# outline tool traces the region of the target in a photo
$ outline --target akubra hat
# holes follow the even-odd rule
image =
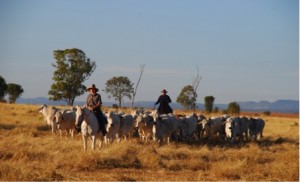
[[[89,91],[92,89],[95,89],[97,93],[99,90],[100,89],[96,88],[95,84],[91,84],[93,85],[86,90]]]
[[[166,93],[168,92],[164,89],[160,92],[165,93]]]

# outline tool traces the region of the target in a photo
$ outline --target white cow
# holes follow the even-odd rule
[[[108,124],[106,125],[107,135],[106,133],[105,138],[106,144],[112,143],[115,139],[118,139],[118,133],[120,126],[120,116],[117,114],[111,111],[107,113],[107,118]]]
[[[236,137],[239,137],[239,141],[243,141],[245,137],[246,141],[248,140],[249,127],[250,123],[249,119],[246,117],[231,117],[227,119],[225,123],[225,128],[226,138],[231,140],[229,141],[232,143],[234,142]]]
[[[160,144],[161,144],[166,140],[168,145],[170,143],[170,139],[173,135],[175,137],[175,141],[179,140],[178,139],[179,129],[179,122],[176,117],[172,114],[165,114],[158,116],[156,114],[155,120],[154,118],[153,131],[152,129],[155,143],[156,141]]]
[[[249,132],[251,139],[254,139],[260,141],[263,136],[263,130],[265,125],[265,121],[263,119],[259,118],[252,118],[252,116],[249,120],[250,124],[249,125]]]
[[[237,136],[241,136],[240,127],[240,119],[237,117],[231,117],[227,119],[224,124],[225,124],[225,129],[226,139],[227,139],[231,142],[229,143],[234,143],[235,139]]]
[[[153,131],[152,133],[153,125],[154,121],[152,116],[148,114],[142,114],[144,115],[139,115],[136,119],[136,124],[135,126],[138,131],[141,141],[143,141],[147,142],[149,139],[149,138],[153,136]]]
[[[129,138],[131,138],[134,130],[134,120],[133,116],[129,114],[124,114],[126,115],[121,115],[120,118],[121,118],[120,121],[120,126],[118,134],[120,139],[124,138],[126,140],[127,136]]]
[[[59,109],[54,107],[50,107],[50,108],[45,104],[43,105],[38,109],[39,113],[41,113],[44,117],[46,123],[50,126],[51,126],[52,130],[52,134],[54,134],[56,130],[57,127],[55,119],[55,114]]]
[[[75,126],[76,116],[76,112],[72,110],[60,110],[56,112],[55,116],[57,127],[60,133],[60,136],[62,136],[62,131],[64,131],[64,130],[71,135],[72,139],[73,137],[73,135]]]
[[[189,115],[191,116],[184,117],[180,117],[178,118],[179,122],[180,134],[181,139],[188,142],[192,140],[194,135],[197,130],[197,124],[198,126],[197,120],[197,116],[193,115]]]

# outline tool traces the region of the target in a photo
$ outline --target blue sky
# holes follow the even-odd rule
[[[101,91],[104,87],[106,81],[114,76],[127,76],[133,83],[137,82],[140,70],[140,65],[145,64],[144,74],[140,83],[135,101],[156,101],[162,89],[167,89],[171,98],[175,103],[177,97],[184,86],[191,84],[197,73],[197,65],[202,79],[198,88],[198,102],[203,102],[205,96],[211,95],[215,97],[215,103],[228,103],[234,101],[258,101],[263,100],[274,101],[278,99],[299,99],[299,0],[150,0],[93,0],[84,1],[74,0],[8,0],[0,0],[0,73],[5,79],[7,83],[16,83],[21,85],[25,91],[22,98],[49,97],[48,92],[52,83],[54,68],[50,65],[55,62],[53,55],[53,50],[72,48],[78,48],[84,51],[89,58],[96,62],[97,67],[93,74],[84,84],[88,86],[94,83]],[[111,101],[105,93],[100,92],[104,101]],[[85,100],[87,93],[75,99],[77,101]]]

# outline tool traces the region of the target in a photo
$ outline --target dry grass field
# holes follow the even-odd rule
[[[35,105],[7,104],[0,103],[0,181],[46,181],[50,180],[79,181],[139,181],[143,180],[160,181],[191,181],[208,181],[212,180],[231,181],[299,181],[299,119],[298,114],[291,117],[277,115],[273,116],[262,116],[266,122],[263,141],[259,142],[238,143],[234,145],[224,144],[218,141],[208,142],[199,141],[191,144],[181,143],[161,146],[151,143],[141,143],[136,140],[128,141],[123,141],[119,144],[114,143],[101,149],[91,150],[91,142],[88,143],[88,150],[85,154],[83,151],[81,135],[77,134],[72,140],[69,136],[52,135],[51,130],[44,121],[42,115],[37,112],[39,106]]]

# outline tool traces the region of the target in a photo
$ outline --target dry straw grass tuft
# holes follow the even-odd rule
[[[29,105],[0,104],[0,181],[36,180],[40,181],[99,180],[127,181],[148,180],[177,180],[184,181],[191,180],[204,181],[211,180],[234,181],[265,181],[269,180],[292,181],[299,181],[299,118],[265,116],[266,123],[265,136],[261,142],[249,142],[233,145],[221,144],[218,140],[210,143],[202,142],[196,142],[188,144],[180,143],[161,146],[151,143],[142,143],[134,139],[130,141],[122,141],[93,151],[89,147],[87,152],[83,152],[81,136],[78,134],[72,139],[66,136],[52,135],[50,127],[46,126],[44,119],[36,112],[39,106]]]

